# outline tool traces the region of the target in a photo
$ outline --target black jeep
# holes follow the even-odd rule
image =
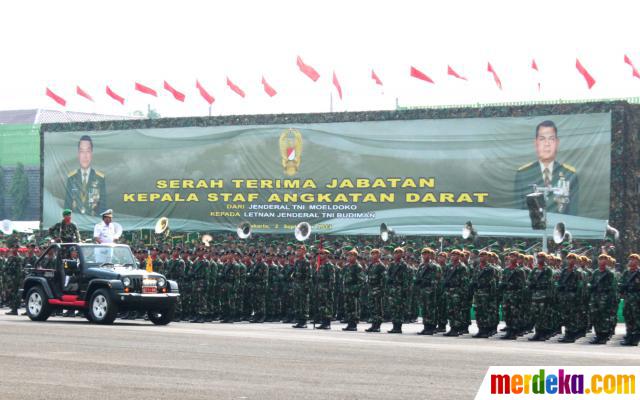
[[[144,311],[155,325],[166,325],[173,320],[179,292],[177,282],[168,280],[160,274],[139,269],[129,246],[114,244],[76,244],[52,244],[29,270],[21,290],[21,295],[25,301],[28,315],[32,321],[46,321],[53,311],[62,309],[81,310],[88,320],[100,324],[112,324],[119,311]]]

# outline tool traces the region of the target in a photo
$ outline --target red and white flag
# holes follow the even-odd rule
[[[629,57],[625,54],[624,57],[624,62],[630,66],[632,70],[632,77],[634,77],[640,79],[640,74]]]
[[[57,103],[62,106],[66,106],[66,100],[56,94],[47,87],[46,90],[46,95],[52,99]]]
[[[93,99],[88,93],[78,86],[76,88],[76,92],[78,95],[83,97],[90,101],[94,101]]]
[[[582,75],[586,82],[589,89],[590,89],[594,86],[596,82],[595,80],[589,73],[584,66],[580,63],[579,59],[576,59],[576,67],[579,73]]]
[[[107,85],[106,88],[106,94],[123,105],[124,105],[125,99],[117,94]]]
[[[502,90],[502,84],[500,79],[490,63],[490,61],[488,64],[487,71],[491,73],[493,75],[494,81],[497,87],[501,90]]]
[[[427,75],[411,65],[410,70],[410,76],[429,83],[434,84],[434,81]]]
[[[244,98],[245,96],[245,92],[239,87],[235,84],[227,77],[226,80],[226,82],[229,88],[241,97]]]
[[[448,65],[448,69],[447,74],[456,78],[467,81],[467,78],[458,74],[452,67]]]
[[[302,73],[303,73],[308,77],[315,82],[316,81],[318,80],[320,76],[318,72],[312,67],[311,66],[304,63],[300,56],[297,56],[297,58],[296,63]]]
[[[373,69],[372,70],[371,78],[375,81],[375,84],[382,86],[384,85]]]
[[[157,92],[153,89],[149,87],[144,85],[137,82],[135,82],[135,90],[139,91],[146,94],[156,97],[157,97]]]
[[[200,94],[206,102],[210,105],[215,101],[215,98],[207,92],[203,86],[202,86],[198,80],[196,80],[196,87],[199,91]]]
[[[185,99],[185,95],[172,87],[167,81],[164,81],[164,89],[165,89],[171,93],[175,99],[183,103]]]
[[[339,81],[336,75],[335,71],[333,71],[333,77],[332,81],[338,93],[340,99],[342,100],[342,89]]]
[[[538,75],[539,71],[537,64],[535,60],[536,59],[532,59],[531,68],[536,71],[536,76]],[[539,92],[541,89],[541,84],[538,78],[537,86]]]
[[[268,83],[264,77],[265,76],[262,76],[262,80],[261,82],[266,93],[268,95],[271,97],[275,96],[277,93],[277,91],[271,86]]]

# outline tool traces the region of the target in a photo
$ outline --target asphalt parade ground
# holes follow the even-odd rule
[[[3,309],[0,316],[0,399],[208,399],[473,399],[488,366],[495,365],[637,365],[640,361],[640,348],[619,346],[624,326],[618,325],[616,335],[606,346],[589,345],[591,334],[573,344],[556,343],[559,336],[546,342],[527,342],[526,336],[514,341],[499,340],[497,335],[490,339],[474,339],[467,335],[455,338],[416,335],[422,324],[405,324],[402,335],[386,334],[392,324],[383,324],[383,333],[364,333],[367,324],[359,324],[359,332],[341,332],[342,324],[334,323],[331,331],[291,328],[291,324],[273,323],[258,324],[174,323],[167,326],[154,326],[150,322],[117,320],[112,326],[98,326],[80,318],[52,318],[43,323],[32,322],[25,316],[6,316]]]

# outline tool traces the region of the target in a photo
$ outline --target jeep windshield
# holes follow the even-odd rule
[[[85,263],[89,266],[93,267],[97,266],[107,268],[112,268],[116,266],[125,266],[133,268],[138,268],[129,247],[125,246],[115,246],[95,245],[93,246],[84,246],[80,247]]]

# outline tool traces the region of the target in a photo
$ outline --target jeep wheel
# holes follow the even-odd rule
[[[112,324],[117,315],[117,305],[112,300],[107,290],[103,289],[98,289],[92,294],[88,311],[93,322],[100,324]]]
[[[52,307],[48,304],[48,299],[41,286],[34,286],[27,292],[26,303],[27,314],[32,321],[46,321],[52,313]]]
[[[166,309],[161,310],[148,311],[148,315],[149,319],[153,324],[158,325],[166,325],[170,323],[174,319],[175,315],[175,304]]]

